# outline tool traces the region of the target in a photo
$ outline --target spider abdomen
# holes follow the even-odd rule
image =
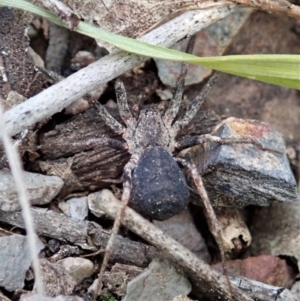
[[[131,207],[144,216],[151,219],[164,220],[182,211],[187,205],[189,201],[189,192],[183,173],[176,162],[168,151],[160,147],[152,147],[145,150],[141,156],[133,173],[132,186],[132,199],[129,206]]]

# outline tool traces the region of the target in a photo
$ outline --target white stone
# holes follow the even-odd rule
[[[29,247],[27,241],[27,237],[22,235],[14,234],[13,235],[4,237],[0,237],[0,287],[4,287],[6,290],[11,292],[19,288],[23,288],[24,284],[25,274],[29,268],[32,262]],[[43,243],[37,238],[37,247],[38,251],[42,250],[44,247]]]
[[[88,206],[87,197],[81,197],[77,198],[74,198],[70,199],[65,202],[60,202],[58,206],[66,215],[71,217],[75,219],[83,220],[87,217],[88,213]]]
[[[35,173],[32,173],[23,171],[23,179],[26,186],[30,202],[33,205],[44,205],[49,203],[60,191],[64,184],[61,178],[54,176],[47,176]],[[14,179],[11,173],[8,169],[0,170],[0,210],[7,211],[16,211],[21,209],[15,184]]]
[[[94,272],[94,267],[93,263],[89,260],[84,258],[78,257],[69,257],[61,260],[57,262],[57,263],[62,265],[68,273],[68,274],[74,278],[77,283],[81,283],[83,279],[91,276]]]

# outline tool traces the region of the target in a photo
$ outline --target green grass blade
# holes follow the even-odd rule
[[[300,55],[260,55],[236,55],[220,57],[208,57],[203,61],[204,58],[197,58],[197,60],[191,62],[224,72],[265,82],[288,87],[300,90]]]
[[[74,30],[85,35],[104,41],[126,51],[150,57],[176,61],[183,61],[198,65],[200,65],[224,72],[265,82],[297,89],[300,90],[300,55],[237,55],[218,57],[198,57],[175,50],[160,46],[154,45],[108,32],[102,29],[83,22],[80,22]],[[8,6],[28,11],[47,19],[56,24],[62,26],[67,27],[56,15],[42,8],[36,6],[23,0],[0,0],[0,6]]]

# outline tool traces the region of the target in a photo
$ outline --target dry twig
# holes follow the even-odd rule
[[[14,178],[21,207],[22,207],[22,215],[26,226],[27,236],[30,251],[32,258],[33,264],[33,268],[35,273],[36,279],[36,285],[38,293],[40,299],[43,300],[44,291],[41,272],[38,258],[37,241],[33,223],[31,214],[30,209],[30,204],[25,184],[23,178],[24,177],[23,172],[21,165],[21,160],[16,149],[14,147],[6,130],[5,125],[3,121],[3,114],[2,107],[0,104],[0,138],[2,139],[9,162],[12,173]]]

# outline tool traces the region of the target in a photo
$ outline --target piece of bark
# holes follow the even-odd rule
[[[110,233],[103,230],[100,226],[95,223],[91,222],[76,220],[54,212],[36,208],[32,208],[31,211],[36,231],[40,235],[50,237],[76,245],[86,250],[97,251],[101,248],[105,248],[110,235]],[[110,261],[119,261],[123,263],[132,264],[142,267],[147,266],[153,258],[157,258],[162,255],[153,247],[118,236],[112,256]],[[0,211],[0,221],[25,229],[24,223],[22,215],[20,211],[12,212],[8,212]]]

